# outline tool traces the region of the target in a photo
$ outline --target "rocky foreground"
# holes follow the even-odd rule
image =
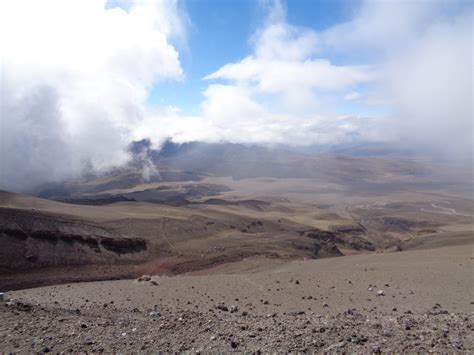
[[[144,276],[139,279],[69,284],[7,292],[0,304],[0,350],[4,352],[127,352],[138,351],[209,352],[224,351],[255,352],[259,351],[372,353],[441,352],[473,353],[474,349],[474,300],[472,292],[473,258],[471,245],[384,254],[369,254],[289,263],[256,272],[227,273],[222,268],[217,274],[173,277]],[[254,260],[233,267],[248,267]]]
[[[463,352],[473,350],[472,335],[474,328],[474,316],[463,313],[450,314],[437,304],[426,314],[401,313],[397,316],[363,312],[354,309],[332,316],[325,316],[300,310],[282,314],[274,313],[262,316],[226,306],[204,311],[172,310],[167,308],[122,310],[112,304],[96,305],[81,309],[72,310],[34,305],[18,302],[9,302],[2,305],[0,313],[0,346],[4,352],[53,352],[168,351],[204,352],[211,351],[278,351],[291,352],[296,351],[369,352]]]

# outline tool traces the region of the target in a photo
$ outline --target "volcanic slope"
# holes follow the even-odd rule
[[[98,206],[69,204],[3,192],[0,197],[0,233],[2,239],[0,280],[4,288],[14,288],[63,281],[96,279],[116,277],[131,277],[145,272],[163,274],[175,274],[209,268],[219,264],[238,261],[248,257],[257,256],[283,260],[298,258],[316,258],[342,255],[340,248],[351,249],[358,251],[373,251],[377,247],[358,233],[341,233],[324,230],[291,219],[292,215],[298,216],[304,206],[296,210],[294,205],[282,204],[259,200],[237,200],[209,199],[179,207],[147,202],[119,202]]]
[[[213,269],[221,264],[236,263],[247,258],[259,257],[262,265],[274,265],[289,259],[317,258],[383,251],[390,251],[469,243],[472,239],[472,220],[473,200],[462,197],[448,188],[433,190],[431,184],[413,186],[401,184],[398,180],[389,184],[387,189],[354,188],[351,184],[330,183],[322,184],[318,180],[295,178],[256,178],[235,180],[229,177],[209,177],[197,182],[155,182],[136,185],[131,188],[108,190],[100,193],[113,197],[134,193],[146,200],[149,193],[156,198],[154,191],[167,192],[168,202],[145,202],[134,199],[97,205],[66,203],[4,192],[0,193],[0,223],[2,243],[0,283],[8,289],[67,281],[133,277],[143,273],[172,275]],[[89,199],[96,196],[87,192],[74,198]],[[177,193],[182,204],[176,205],[171,198]]]

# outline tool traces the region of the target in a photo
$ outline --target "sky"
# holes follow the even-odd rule
[[[0,3],[0,189],[20,191],[41,183],[80,177],[84,172],[101,171],[125,164],[131,159],[128,150],[130,142],[148,138],[157,150],[167,138],[179,143],[192,141],[245,143],[271,146],[318,147],[372,143],[389,143],[445,158],[472,161],[472,87],[473,4],[464,0],[382,0],[378,1],[304,0],[140,0],[5,0]]]
[[[191,0],[182,3],[190,21],[186,44],[176,44],[180,50],[180,60],[185,73],[185,79],[180,82],[168,82],[155,85],[150,95],[149,103],[154,104],[179,106],[183,113],[190,115],[199,114],[199,105],[203,98],[202,92],[206,89],[208,83],[201,79],[227,63],[233,62],[246,56],[252,49],[251,37],[264,23],[267,15],[264,4],[254,0],[223,1],[219,0]],[[348,18],[350,10],[354,3],[347,1],[319,1],[315,7],[315,1],[307,0],[298,0],[286,4],[288,20],[300,26],[309,26],[315,29],[323,29],[336,21],[341,21]],[[335,60],[344,60],[342,56]]]

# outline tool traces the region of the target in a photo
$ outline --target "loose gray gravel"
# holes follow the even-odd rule
[[[150,309],[137,308],[130,310],[116,308],[113,304],[91,305],[83,309],[66,309],[58,307],[45,307],[14,301],[0,303],[0,349],[4,352],[55,352],[117,352],[150,351],[186,352],[244,351],[248,352],[267,351],[300,352],[358,352],[362,353],[397,352],[469,352],[474,350],[473,343],[474,315],[462,313],[451,314],[436,305],[423,314],[402,313],[396,316],[373,312],[360,312],[353,308],[337,315],[325,316],[301,310],[279,314],[255,315],[247,311],[233,311],[225,311],[218,303],[214,308],[195,311],[157,307]]]

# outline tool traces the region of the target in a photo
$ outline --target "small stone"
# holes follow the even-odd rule
[[[324,352],[328,352],[335,349],[341,348],[345,346],[345,342],[343,341],[336,343],[324,349]]]
[[[384,296],[385,295],[383,290],[378,290],[377,292],[377,296]]]
[[[294,316],[301,315],[305,314],[305,311],[301,310],[296,310],[288,312],[289,315]]]
[[[235,347],[236,349],[238,345],[237,342],[233,341],[231,341],[231,347],[235,349]]]
[[[160,283],[156,280],[151,280],[150,283],[151,285],[158,286],[159,284]]]

